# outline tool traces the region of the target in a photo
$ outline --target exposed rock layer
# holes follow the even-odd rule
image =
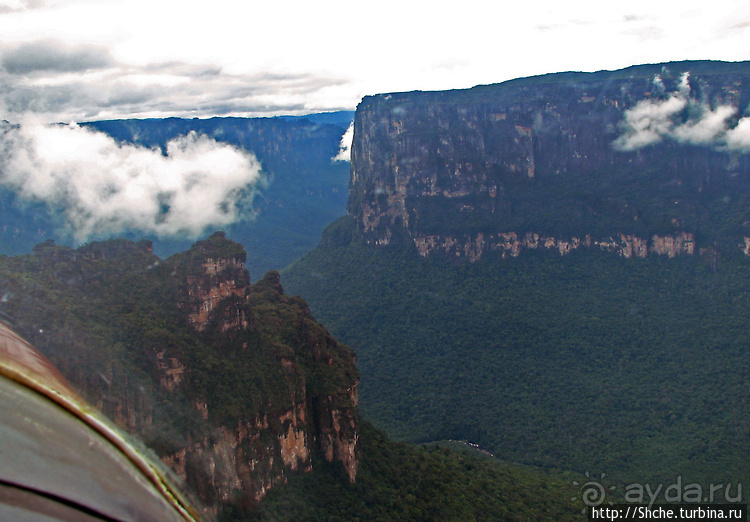
[[[614,72],[555,74],[458,91],[397,93],[365,97],[356,112],[348,215],[354,217],[364,242],[377,245],[412,241],[422,255],[441,253],[474,262],[492,249],[510,257],[527,248],[548,248],[562,253],[583,246],[595,246],[629,256],[692,254],[716,240],[726,240],[736,252],[747,233],[750,220],[722,220],[719,215],[745,214],[740,195],[750,189],[750,148],[732,148],[726,135],[737,127],[750,102],[750,63],[685,62],[636,67]],[[706,128],[700,119],[718,108],[732,108],[735,116],[722,123],[726,128],[700,140],[695,129]],[[686,107],[661,123],[663,130],[642,114],[674,100]],[[652,141],[644,145],[632,137],[640,125],[645,126]]]
[[[220,425],[206,436],[163,458],[180,476],[195,488],[209,505],[238,504],[246,507],[258,502],[273,485],[285,481],[288,473],[312,470],[312,455],[319,451],[328,462],[341,461],[351,482],[356,481],[358,440],[356,380],[347,380],[348,385],[342,389],[320,391],[310,389],[311,375],[307,374],[299,357],[290,353],[277,358],[277,370],[301,385],[288,388],[291,395],[288,408],[274,409],[250,419],[238,419],[235,425]],[[197,243],[190,252],[180,305],[193,328],[215,342],[239,345],[226,348],[253,358],[248,346],[249,337],[263,329],[266,322],[261,312],[254,312],[248,274],[244,267],[245,253],[221,235],[215,235],[205,241]],[[297,314],[299,336],[313,339],[309,356],[320,372],[335,362],[341,366],[335,341],[325,332],[322,340],[302,325],[313,320],[302,302]],[[270,299],[287,304],[277,274],[272,272],[262,281]],[[210,405],[198,400],[197,408],[205,419],[211,417]],[[352,376],[356,376],[352,358],[347,369]]]
[[[209,512],[217,513],[229,505],[241,508],[256,504],[273,486],[286,481],[290,474],[310,471],[317,455],[344,468],[343,480],[356,481],[358,462],[357,372],[352,350],[338,343],[312,316],[302,298],[286,296],[275,271],[252,285],[244,264],[246,254],[242,247],[217,233],[186,251],[162,261],[153,254],[147,242],[136,244],[122,240],[94,243],[74,250],[49,242],[38,246],[32,256],[1,259],[0,295],[4,296],[2,310],[31,342],[53,361],[82,394],[123,429],[144,439],[202,500]]]

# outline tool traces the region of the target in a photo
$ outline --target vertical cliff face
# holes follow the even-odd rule
[[[250,276],[244,268],[245,253],[241,246],[226,239],[223,234],[218,233],[192,247],[190,251],[170,258],[179,290],[179,306],[190,325],[214,354],[245,361],[227,361],[241,379],[224,379],[218,374],[205,375],[207,388],[188,390],[200,415],[214,426],[206,435],[162,458],[212,506],[234,504],[246,507],[258,502],[271,487],[286,480],[289,473],[310,471],[313,454],[320,452],[328,462],[341,461],[351,482],[356,481],[358,428],[356,418],[356,397],[357,375],[351,351],[340,345],[313,319],[303,301],[285,296],[277,272],[270,273],[256,285],[250,285]],[[224,397],[210,389],[233,381],[243,387],[243,377],[268,380],[268,389],[258,388],[257,405],[238,412],[226,410],[225,401],[244,395],[242,390],[228,388]],[[196,373],[194,363],[188,366]]]
[[[199,492],[210,505],[232,503],[247,507],[259,501],[274,484],[285,481],[289,473],[312,470],[312,455],[319,451],[328,462],[341,462],[351,482],[356,481],[358,427],[356,409],[357,375],[351,351],[339,345],[311,316],[303,301],[285,296],[277,273],[271,272],[253,288],[244,266],[245,251],[218,233],[198,243],[187,254],[174,257],[177,277],[185,279],[180,285],[180,307],[187,315],[188,322],[207,344],[232,357],[243,357],[252,365],[258,349],[274,351],[262,370],[273,390],[257,390],[265,397],[256,414],[244,416],[230,415],[232,422],[222,422],[206,436],[164,457],[164,461]],[[223,407],[209,389],[195,398],[196,407],[205,419],[215,419],[213,409]],[[267,346],[258,344],[258,338],[270,340]],[[212,379],[208,386],[221,386],[221,382]],[[240,390],[229,390],[229,395],[240,394]],[[237,370],[242,372],[242,363],[236,363]]]
[[[688,249],[663,245],[679,243],[684,234],[705,235],[713,225],[724,226],[733,243],[742,243],[744,223],[711,223],[708,229],[699,224],[718,211],[743,211],[735,195],[748,189],[750,144],[739,141],[750,98],[750,65],[684,62],[597,73],[567,73],[518,80],[461,91],[400,93],[365,97],[356,111],[348,214],[355,218],[364,241],[382,246],[402,239],[415,244],[422,256],[438,252],[474,261],[491,251],[510,256],[507,234],[523,237],[530,234],[554,239],[556,251],[561,243],[573,244],[608,245],[626,236],[639,245],[636,252],[676,254]],[[522,248],[536,248],[528,240]]]
[[[184,252],[162,261],[152,254],[147,245],[122,241],[91,244],[76,251],[48,243],[36,248],[35,255],[1,260],[3,312],[14,319],[18,328],[34,342],[87,397],[122,428],[142,437],[215,514],[225,506],[250,507],[291,474],[311,471],[315,454],[330,462],[340,462],[345,471],[344,480],[356,481],[359,430],[356,411],[358,376],[351,349],[338,343],[311,315],[303,299],[285,295],[275,271],[252,285],[244,265],[246,254],[242,247],[217,233]]]
[[[186,276],[186,298],[182,304],[188,315],[189,322],[199,331],[204,330],[209,317],[223,299],[230,296],[242,297],[249,283],[249,279],[245,270],[243,256],[235,256],[226,258],[215,258],[207,257],[200,267],[197,274]],[[228,322],[224,323],[222,327],[225,331],[234,328],[248,328],[247,318],[239,314],[238,316],[225,318]]]

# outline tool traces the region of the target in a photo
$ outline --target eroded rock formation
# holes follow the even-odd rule
[[[93,243],[74,251],[51,242],[40,245],[31,256],[3,259],[3,312],[13,317],[17,328],[53,361],[82,394],[123,429],[142,438],[202,500],[208,512],[217,513],[227,506],[243,509],[255,504],[274,486],[287,480],[290,474],[311,471],[316,455],[331,463],[341,462],[344,480],[356,481],[358,462],[357,370],[352,350],[336,341],[311,315],[303,299],[285,294],[276,271],[252,284],[244,264],[246,256],[244,248],[218,232],[184,252],[162,261],[152,253],[149,242],[135,244],[122,240]]]

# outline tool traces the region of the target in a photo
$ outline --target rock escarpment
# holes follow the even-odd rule
[[[50,358],[91,403],[99,407],[122,428],[142,438],[202,500],[209,512],[216,513],[229,506],[241,510],[255,505],[272,488],[293,474],[310,471],[315,462],[327,461],[343,469],[342,480],[355,482],[358,464],[357,372],[352,350],[336,341],[311,315],[303,299],[285,295],[275,271],[253,284],[244,266],[246,254],[241,246],[219,233],[164,261],[153,255],[147,242],[136,244],[121,240],[90,244],[74,250],[49,242],[36,247],[34,255],[0,260],[2,312],[33,343]]]
[[[246,508],[258,502],[273,485],[285,481],[288,473],[311,470],[313,453],[320,453],[327,462],[341,462],[351,483],[356,481],[358,428],[357,417],[357,375],[351,351],[337,343],[312,317],[303,300],[285,296],[277,273],[271,272],[252,288],[244,267],[245,251],[218,233],[205,241],[199,242],[187,254],[175,256],[178,278],[184,278],[180,285],[180,307],[187,315],[189,323],[205,340],[230,357],[249,359],[249,365],[259,365],[257,349],[271,351],[271,357],[262,370],[269,383],[256,391],[268,401],[257,406],[257,415],[248,408],[245,417],[230,411],[231,422],[223,422],[204,437],[162,458],[185,480],[201,492],[201,496],[211,504],[238,503]],[[227,411],[222,400],[218,401],[210,387],[223,384],[212,378],[203,394],[195,398],[196,408],[204,419],[212,420],[214,407]],[[244,369],[236,359],[231,363],[239,373]],[[258,337],[271,341],[270,345],[257,345]],[[241,395],[240,391],[229,390],[229,395]]]
[[[608,249],[626,257],[695,254],[717,241],[738,253],[750,231],[750,221],[742,197],[750,187],[750,137],[744,134],[750,123],[747,111],[750,100],[750,63],[684,62],[635,67],[613,72],[552,74],[459,91],[396,93],[365,97],[356,112],[348,214],[354,218],[364,241],[371,244],[413,243],[422,256],[444,254],[473,262],[494,251],[504,258],[530,248],[546,248],[564,253],[582,247]]]
[[[450,236],[422,236],[414,238],[414,243],[420,256],[428,257],[437,251],[453,258],[464,258],[471,262],[479,261],[486,252],[496,252],[502,258],[519,256],[523,250],[545,250],[557,252],[562,256],[580,248],[595,248],[616,253],[620,256],[628,259],[633,257],[644,258],[650,254],[667,256],[671,258],[680,255],[693,255],[695,251],[694,234],[682,232],[671,236],[661,236],[655,235],[649,240],[623,234],[595,241],[588,234],[585,238],[573,237],[566,239],[543,236],[530,232],[521,237],[514,232],[485,235],[480,232],[473,236],[465,236],[458,238]]]

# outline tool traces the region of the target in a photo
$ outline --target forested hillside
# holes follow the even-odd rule
[[[744,259],[726,262],[715,272],[703,259],[657,258],[624,260],[607,252],[576,252],[563,257],[556,253],[528,251],[510,260],[488,260],[464,266],[420,258],[415,251],[336,242],[355,231],[348,217],[331,225],[321,245],[282,274],[285,288],[305,296],[315,316],[358,352],[362,414],[398,440],[416,442],[446,439],[468,439],[502,459],[555,469],[604,473],[623,484],[633,481],[664,481],[679,475],[705,484],[747,481],[750,425],[748,395],[744,392],[750,369],[750,334],[745,324],[750,310],[750,267]]]
[[[352,350],[334,339],[311,315],[303,299],[286,294],[275,271],[252,283],[243,265],[246,257],[243,247],[218,233],[165,260],[153,254],[149,241],[113,240],[88,244],[74,250],[48,242],[37,245],[31,255],[0,258],[0,315],[51,360],[90,403],[102,410],[116,425],[145,442],[203,502],[205,515],[217,515],[220,520],[370,520],[377,518],[406,520],[506,518],[576,520],[583,506],[570,500],[580,492],[569,479],[436,447],[423,449],[397,444],[359,417],[356,410],[358,375]]]
[[[282,274],[285,287],[307,299],[314,314],[358,354],[363,414],[400,441],[420,441],[466,439],[506,460],[548,468],[603,473],[622,483],[674,480],[677,476],[707,485],[747,482],[750,426],[745,388],[750,368],[746,322],[749,310],[750,226],[747,203],[750,192],[750,64],[698,61],[636,66],[617,71],[553,74],[454,91],[391,93],[365,97],[356,110],[348,214],[328,227],[319,246]]]

